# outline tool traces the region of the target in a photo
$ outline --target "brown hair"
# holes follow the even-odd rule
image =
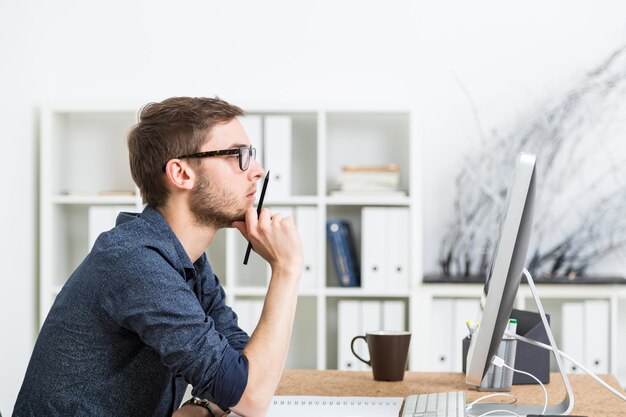
[[[168,192],[162,167],[171,159],[181,155],[199,152],[202,146],[209,140],[212,129],[218,124],[227,123],[236,117],[244,114],[242,109],[218,98],[173,97],[158,103],[149,103],[140,110],[137,124],[129,132],[128,141],[130,168],[133,179],[139,188],[144,202],[156,207],[161,206],[166,202]]]

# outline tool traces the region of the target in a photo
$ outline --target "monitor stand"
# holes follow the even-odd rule
[[[574,396],[563,363],[560,353],[558,351],[554,337],[547,319],[540,299],[537,293],[533,279],[527,269],[523,269],[523,273],[526,278],[546,331],[550,345],[539,344],[535,344],[533,340],[521,337],[520,335],[509,334],[519,340],[552,351],[555,357],[566,391],[563,400],[558,404],[546,406],[545,414],[558,415],[568,415],[571,411],[574,405]],[[509,416],[513,414],[504,412],[498,414],[496,410],[511,411],[521,416],[530,414],[535,415],[541,414],[543,410],[543,405],[527,404],[484,404],[478,403],[472,406],[471,411],[471,415],[480,415],[487,412],[491,416]]]

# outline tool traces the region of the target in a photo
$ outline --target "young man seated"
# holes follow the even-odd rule
[[[49,313],[38,337],[14,410],[14,416],[128,416],[219,416],[230,409],[243,416],[265,416],[284,367],[292,328],[303,261],[301,242],[292,219],[263,209],[259,218],[253,206],[258,181],[265,173],[255,158],[255,150],[237,118],[244,111],[219,99],[178,97],[146,105],[128,137],[131,173],[147,206],[140,214],[120,213],[115,228],[100,235],[89,254],[68,280]],[[205,254],[219,228],[236,227],[271,267],[272,273],[260,321],[251,337],[238,327],[236,314],[225,304],[225,293]],[[188,383],[195,398],[190,404],[179,407]]]

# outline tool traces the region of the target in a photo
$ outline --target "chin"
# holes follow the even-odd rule
[[[233,221],[245,221],[245,210],[242,211],[242,212],[237,215],[233,217]]]

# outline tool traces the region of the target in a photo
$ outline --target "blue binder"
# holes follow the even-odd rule
[[[356,287],[360,286],[360,269],[355,250],[350,224],[346,221],[342,219],[331,219],[327,221],[327,239],[329,248],[339,285],[343,287]]]

